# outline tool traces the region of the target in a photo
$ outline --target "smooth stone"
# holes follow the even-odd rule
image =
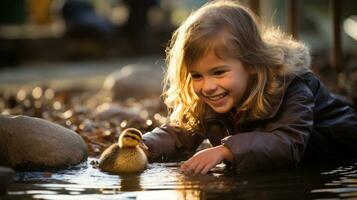
[[[103,91],[109,92],[109,96],[114,100],[121,100],[129,98],[140,99],[155,97],[160,97],[162,90],[162,81],[163,75],[162,70],[149,66],[138,64],[132,64],[124,67],[119,70],[113,72],[107,76],[104,82],[103,87]]]
[[[99,105],[94,112],[93,115],[101,120],[106,120],[116,117],[114,118],[127,119],[137,117],[139,116],[139,113],[133,110],[131,110],[127,108],[117,104],[109,103],[105,103],[100,105]]]
[[[78,164],[87,159],[87,146],[81,136],[71,130],[46,120],[38,118],[23,116],[0,115],[0,165],[8,166],[15,169],[26,170],[59,169],[61,169]]]

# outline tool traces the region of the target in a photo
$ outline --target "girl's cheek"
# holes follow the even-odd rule
[[[195,94],[201,99],[202,99],[202,95],[198,89],[194,88],[193,89]]]
[[[199,91],[200,91],[198,83],[193,83],[192,85],[193,91],[197,94],[195,95],[199,95]]]

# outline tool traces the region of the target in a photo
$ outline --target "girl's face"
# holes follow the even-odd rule
[[[232,59],[221,59],[216,56],[214,52],[210,51],[204,56],[194,65],[189,67],[188,69],[192,78],[192,84],[194,91],[202,101],[206,103],[214,110],[218,113],[225,113],[229,111],[240,102],[248,86],[249,72],[245,69],[243,65],[239,60],[231,58]]]

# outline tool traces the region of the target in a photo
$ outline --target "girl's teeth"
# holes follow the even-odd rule
[[[225,96],[225,94],[221,94],[221,95],[209,97],[211,100],[217,100]]]

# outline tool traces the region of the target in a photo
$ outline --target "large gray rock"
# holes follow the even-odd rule
[[[63,168],[80,163],[87,159],[87,146],[80,136],[71,130],[51,122],[42,119],[24,116],[20,116],[0,115],[0,165],[8,166],[17,169],[30,170],[49,169],[58,169]]]
[[[103,90],[109,93],[113,100],[120,100],[128,98],[143,99],[143,98],[158,97],[162,94],[162,79],[163,77],[162,70],[149,66],[138,64],[131,64],[133,65],[128,65],[117,71],[115,71],[108,75],[105,80],[103,86]]]

